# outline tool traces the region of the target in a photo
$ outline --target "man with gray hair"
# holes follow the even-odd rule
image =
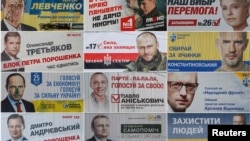
[[[247,123],[245,114],[241,113],[237,113],[233,115],[233,120],[232,118],[233,125],[246,125]]]
[[[220,32],[219,35],[218,39],[216,41],[217,49],[219,50],[221,58],[221,67],[215,70],[218,71],[250,71],[250,66],[244,63],[243,56],[245,50],[247,50],[247,48],[249,40],[247,37],[247,32]]]

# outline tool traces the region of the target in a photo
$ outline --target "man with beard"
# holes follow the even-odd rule
[[[167,60],[166,56],[159,51],[159,44],[158,42],[155,34],[151,32],[143,32],[137,36],[136,40],[138,53],[139,55],[137,59],[126,66],[127,68],[126,72],[127,71],[131,72],[134,71],[140,72],[159,71],[166,71],[166,68]]]
[[[249,41],[247,38],[247,32],[221,32],[219,33],[219,37],[216,41],[217,47],[220,53],[222,65],[215,71],[250,71],[250,67],[246,64],[244,63],[243,58],[244,51],[247,49],[248,41]]]

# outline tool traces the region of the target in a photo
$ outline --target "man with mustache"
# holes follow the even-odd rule
[[[5,99],[1,101],[1,112],[35,112],[35,109],[34,104],[26,100],[22,99],[25,89],[25,79],[21,74],[17,73],[13,73],[9,75],[6,80],[6,84],[5,86],[8,93],[8,95]]]
[[[159,71],[166,71],[167,62],[167,58],[166,55],[165,55],[159,51],[159,42],[158,42],[155,34],[151,32],[143,32],[139,34],[136,39],[138,54],[139,55],[136,60],[126,65],[126,70],[124,71],[132,72],[136,72],[134,71],[140,72]]]
[[[218,49],[220,53],[222,65],[215,71],[250,71],[250,67],[246,64],[244,63],[243,58],[244,51],[248,48],[247,47],[249,41],[247,37],[247,32],[221,32],[219,33],[219,37],[216,41],[216,44]]]

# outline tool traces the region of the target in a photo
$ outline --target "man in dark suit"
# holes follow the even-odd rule
[[[21,74],[17,73],[13,73],[9,75],[6,80],[6,84],[5,86],[8,93],[8,95],[5,99],[1,101],[1,112],[35,112],[35,109],[34,104],[26,100],[22,99],[23,93],[24,95],[25,85],[25,80],[23,76]]]
[[[85,141],[113,141],[109,139],[108,138],[110,131],[110,127],[109,118],[105,115],[96,115],[92,120],[91,124],[91,128],[94,133],[94,136],[91,138]]]
[[[1,31],[37,31],[37,29],[31,26],[21,23],[21,19],[24,11],[24,5],[25,7],[24,0],[2,0],[2,7],[4,14],[4,18],[1,22]]]
[[[23,116],[18,114],[13,114],[8,117],[7,122],[8,127],[11,138],[12,139],[6,140],[8,141],[28,141],[28,139],[27,138],[23,136],[23,132],[25,128],[25,124]]]
[[[15,62],[19,62],[19,67],[17,64],[16,67],[8,68],[7,69],[3,68],[2,67],[2,72],[9,71],[13,72],[14,71],[25,71],[24,67],[22,65],[21,61],[17,56],[20,50],[21,41],[21,37],[19,33],[17,32],[8,32],[5,34],[4,41],[4,51],[2,51],[1,56],[1,60],[2,64],[6,64]]]

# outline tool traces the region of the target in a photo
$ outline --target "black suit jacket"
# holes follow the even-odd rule
[[[5,61],[10,61],[11,59],[6,53],[4,50],[1,54],[1,60],[3,64],[4,62]],[[21,72],[25,71],[24,67],[20,67],[22,68],[14,69],[2,70],[2,72],[14,72],[21,71]],[[18,57],[17,59],[19,59]]]
[[[96,141],[96,139],[94,137],[93,135],[93,137],[85,141]],[[107,141],[111,141],[113,140],[107,139]]]
[[[21,23],[22,32],[23,31],[37,31],[37,29],[31,26],[24,24]],[[1,31],[8,31],[8,29],[6,25],[2,19],[1,24]]]
[[[1,112],[16,112],[14,108],[12,106],[9,100],[8,101],[8,97],[5,98],[5,99],[1,101]],[[34,104],[26,100],[22,99],[22,101],[24,105],[26,112],[35,112],[35,109]]]
[[[21,140],[23,141],[27,141],[29,140],[25,137]],[[6,141],[11,141],[11,139],[10,139]]]

